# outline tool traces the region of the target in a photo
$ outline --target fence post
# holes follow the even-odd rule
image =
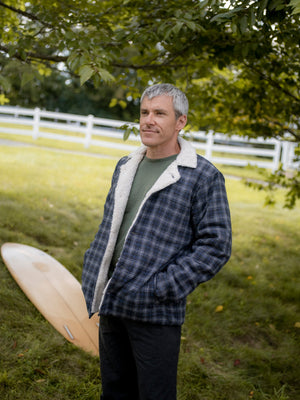
[[[272,171],[273,173],[278,169],[280,160],[281,148],[281,143],[280,141],[276,141],[274,148],[274,153],[275,153],[273,157],[273,162]]]
[[[290,142],[286,141],[284,142],[283,143],[283,150],[282,154],[281,161],[283,165],[283,170],[287,170],[290,168],[292,168],[294,156],[294,144]]]
[[[33,120],[33,139],[35,140],[37,139],[39,135],[39,131],[40,115],[40,110],[38,107],[34,109]]]
[[[85,138],[85,142],[84,147],[87,148],[90,146],[91,139],[92,135],[93,121],[93,115],[88,115],[86,123]]]
[[[206,144],[205,157],[206,159],[211,160],[212,158],[212,151],[214,140],[214,133],[211,129],[208,133],[207,138]]]

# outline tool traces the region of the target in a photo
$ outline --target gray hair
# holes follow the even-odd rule
[[[163,83],[164,84],[156,84],[145,89],[141,97],[141,104],[145,96],[151,99],[158,96],[165,95],[169,96],[173,98],[173,104],[176,120],[182,115],[187,115],[189,107],[188,99],[184,93],[178,88],[171,84],[167,84]]]

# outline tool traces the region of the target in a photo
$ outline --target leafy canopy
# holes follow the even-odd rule
[[[1,66],[0,84],[2,91],[0,101],[5,102],[5,94],[12,90],[11,77],[17,72],[24,88],[34,80],[44,79],[56,68],[72,77],[79,76],[81,84],[92,82],[96,87],[112,82],[123,89],[124,97],[121,101],[138,98],[143,88],[150,83],[165,81],[173,83],[180,87],[187,93],[190,103],[189,123],[192,127],[198,129],[210,129],[254,137],[258,136],[284,138],[295,142],[299,149],[300,135],[299,123],[300,99],[299,71],[300,67],[300,31],[299,26],[300,0],[234,0],[228,1],[206,0],[183,0],[179,2],[175,0],[155,0],[148,2],[141,0],[67,0],[61,1],[39,0],[2,0],[0,4],[0,24],[1,30],[0,53]],[[299,172],[296,178],[296,198],[300,196]]]

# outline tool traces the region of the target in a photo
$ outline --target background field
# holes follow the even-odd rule
[[[264,194],[245,187],[240,180],[226,179],[233,224],[233,253],[230,261],[214,279],[200,286],[188,299],[187,316],[183,329],[178,381],[178,400],[207,400],[286,399],[295,400],[300,398],[299,379],[299,334],[300,330],[299,297],[300,208],[289,211],[282,208],[283,193],[279,192],[277,206],[264,209]],[[19,242],[35,246],[58,258],[80,281],[83,255],[97,230],[116,159],[63,153],[54,149],[0,146],[0,245],[6,242]],[[4,264],[0,260],[0,399],[21,399],[35,400],[46,399],[98,399],[101,382],[97,357],[93,357],[70,344],[53,329],[28,300],[11,277]]]

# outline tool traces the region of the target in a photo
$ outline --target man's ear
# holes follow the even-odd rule
[[[177,127],[179,131],[182,129],[183,129],[187,122],[187,116],[185,115],[181,115],[177,120]]]

